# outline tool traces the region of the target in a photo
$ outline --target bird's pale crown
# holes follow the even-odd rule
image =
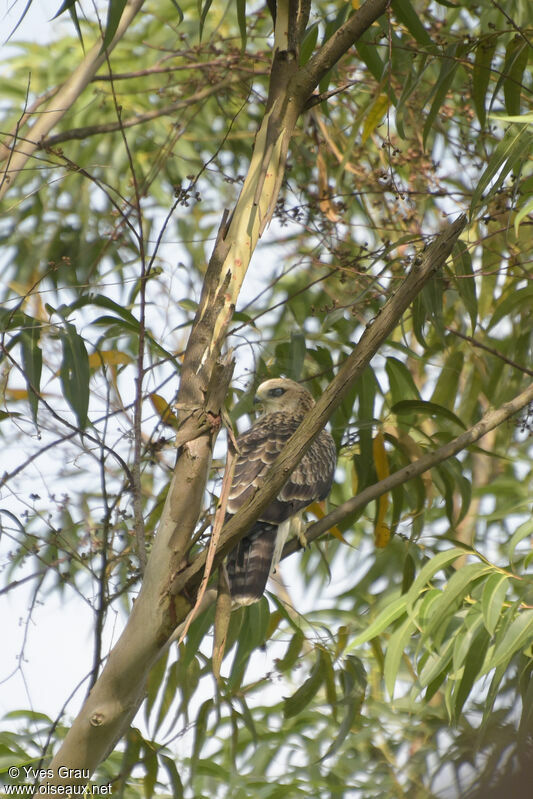
[[[308,390],[293,380],[286,378],[276,378],[265,381],[258,387],[254,401],[262,406],[264,414],[267,414],[281,411],[285,413],[303,413],[310,409],[315,404],[312,396]]]

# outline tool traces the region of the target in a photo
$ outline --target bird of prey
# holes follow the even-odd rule
[[[336,462],[336,447],[329,432],[322,430],[287,480],[277,496],[267,507],[245,536],[228,556],[227,570],[232,598],[235,604],[246,605],[258,601],[262,596],[269,576],[278,562],[294,516],[314,501],[324,499],[329,493],[333,480]],[[303,419],[306,413],[315,403],[308,390],[291,379],[269,379],[259,386],[254,401],[262,404],[263,413],[250,429],[237,438],[238,454],[226,512],[232,515],[249,500],[261,484],[264,476]]]

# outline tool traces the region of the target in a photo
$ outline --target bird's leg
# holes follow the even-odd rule
[[[307,548],[308,544],[305,534],[307,527],[303,520],[302,516],[298,514],[298,515],[291,520],[291,530],[298,539],[302,548],[305,549]]]

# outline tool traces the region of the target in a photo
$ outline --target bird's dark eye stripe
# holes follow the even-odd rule
[[[268,391],[269,396],[277,397],[282,395],[285,393],[285,389],[280,387],[275,388],[271,389]]]

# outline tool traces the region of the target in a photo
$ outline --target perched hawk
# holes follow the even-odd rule
[[[278,495],[266,508],[259,519],[228,556],[227,569],[233,601],[243,606],[258,601],[262,596],[269,576],[278,562],[289,531],[291,518],[314,501],[324,499],[330,491],[336,464],[336,449],[331,435],[323,429],[292,473]],[[261,404],[264,412],[254,425],[237,440],[239,451],[227,507],[228,514],[234,514],[251,497],[262,483],[262,479],[288,440],[296,430],[307,412],[315,403],[308,390],[290,379],[270,379],[260,384],[254,401]]]

